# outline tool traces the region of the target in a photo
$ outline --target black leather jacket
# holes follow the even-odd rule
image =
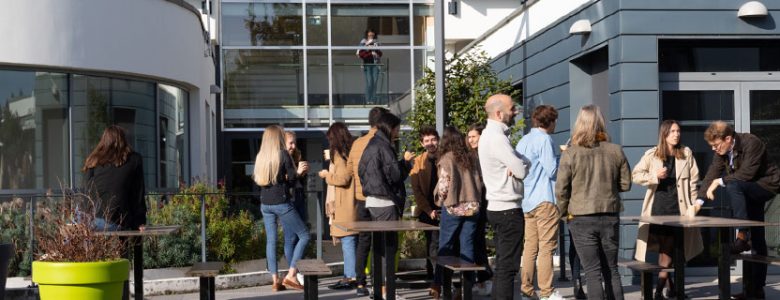
[[[405,204],[406,194],[404,182],[408,175],[411,168],[410,164],[402,159],[398,161],[396,151],[393,147],[388,138],[383,132],[377,131],[375,135],[369,142],[363,153],[359,163],[358,172],[363,188],[364,195],[388,199],[392,199],[396,206],[402,210]]]

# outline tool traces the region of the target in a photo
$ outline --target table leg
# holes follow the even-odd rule
[[[381,273],[382,266],[381,257],[376,250],[382,248],[382,236],[381,232],[372,232],[372,251],[373,251],[371,263],[372,277],[373,295],[374,295],[373,299],[378,300],[382,299],[381,291],[382,281],[382,271]]]
[[[471,300],[472,298],[472,291],[473,283],[472,278],[475,278],[476,272],[474,271],[462,271],[461,274],[462,290],[462,295],[461,299],[466,300]]]
[[[386,300],[395,300],[395,288],[396,284],[395,279],[395,251],[391,251],[393,247],[391,247],[388,241],[396,237],[396,245],[397,243],[397,232],[385,232],[385,252],[384,250],[385,257],[386,275],[385,273],[386,296]]]
[[[730,299],[731,295],[730,286],[730,262],[731,264],[730,253],[731,241],[730,234],[731,228],[724,228],[718,228],[720,244],[720,251],[721,249],[720,258],[718,264],[718,277],[719,299],[724,300]],[[745,275],[743,274],[743,279]]]
[[[131,239],[133,245],[134,257],[133,268],[134,266],[134,282],[135,300],[143,300],[143,239],[140,237],[135,237]]]
[[[680,227],[674,227],[674,239],[676,242],[676,246],[674,249],[673,263],[674,267],[674,279],[676,294],[679,299],[683,299],[685,292],[685,263],[684,230],[686,228]]]

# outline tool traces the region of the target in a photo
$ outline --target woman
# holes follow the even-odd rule
[[[434,190],[435,192],[436,205],[441,207],[441,214],[438,256],[458,256],[464,260],[471,262],[475,262],[475,252],[474,243],[479,213],[485,207],[480,207],[483,187],[476,158],[470,152],[463,135],[456,129],[450,126],[445,128],[443,136],[438,149],[440,157],[437,163],[438,173],[438,181]],[[441,286],[441,272],[434,272],[434,283],[436,287]],[[455,249],[459,246],[460,251],[456,254]],[[438,298],[439,294],[435,293],[434,298]]]
[[[634,183],[648,187],[642,206],[642,216],[662,216],[666,215],[683,216],[695,216],[702,203],[696,203],[697,195],[697,185],[699,178],[699,171],[691,150],[680,143],[680,127],[678,122],[673,120],[666,120],[661,123],[659,131],[659,138],[657,146],[647,150],[631,174]],[[675,241],[673,230],[669,227],[639,223],[635,259],[639,261],[645,261],[648,249],[659,253],[658,264],[667,268],[672,265],[672,254],[676,242],[685,244],[685,257],[687,261],[699,254],[703,249],[702,237],[698,228],[685,229],[684,241]],[[667,299],[662,292],[664,287],[668,282],[670,291],[674,290],[668,272],[660,272],[654,299]]]
[[[406,199],[404,181],[407,177],[411,168],[409,161],[414,157],[409,151],[404,154],[404,160],[397,160],[397,154],[394,141],[399,137],[400,119],[391,113],[385,113],[378,119],[376,126],[376,132],[367,145],[359,162],[358,173],[363,189],[363,193],[366,197],[366,206],[373,221],[392,221],[399,220],[402,214]],[[385,248],[374,249],[375,255],[393,255],[397,250],[398,246],[397,235],[391,234],[385,236],[384,244],[388,246],[390,253],[384,253]]]
[[[309,239],[309,234],[305,225],[293,206],[292,197],[289,192],[296,179],[297,174],[290,156],[285,148],[284,130],[278,125],[272,125],[265,128],[260,149],[256,157],[253,178],[260,188],[261,204],[261,210],[266,231],[266,252],[268,269],[272,275],[273,282],[272,291],[282,290],[286,287],[297,289],[303,288],[296,278],[297,271],[295,267],[296,263],[302,256]],[[278,276],[278,270],[276,257],[277,227],[277,218],[281,221],[283,231],[295,232],[298,242],[286,239],[285,243],[295,243],[292,257],[289,263],[289,269],[285,278],[280,282]]]
[[[351,289],[356,286],[356,269],[355,271],[357,237],[356,233],[344,231],[333,225],[340,222],[352,222],[357,221],[357,215],[354,190],[354,184],[352,180],[351,170],[347,167],[347,158],[351,148],[353,138],[344,123],[336,122],[330,126],[326,134],[327,139],[330,146],[329,153],[327,151],[325,160],[331,160],[329,170],[322,170],[318,175],[324,179],[328,185],[332,187],[333,195],[328,195],[328,199],[332,199],[332,203],[326,203],[327,214],[330,218],[330,231],[332,238],[340,240],[342,249],[344,264],[344,277],[336,283],[330,286],[331,289]]]
[[[366,104],[373,104],[376,99],[376,90],[377,82],[380,70],[379,65],[381,61],[382,54],[381,50],[376,49],[379,45],[378,36],[375,30],[369,29],[365,31],[366,32],[358,45],[362,48],[355,53],[363,62],[363,69],[365,77],[366,95]]]
[[[492,270],[489,265],[486,241],[486,233],[487,217],[484,209],[481,209],[478,215],[474,244],[475,254],[475,263],[485,266],[485,271],[477,271],[477,279],[474,289],[477,294],[483,296],[489,296],[492,291],[492,283],[491,279],[493,275]],[[470,126],[467,132],[467,142],[472,154],[476,160],[477,165],[479,166],[478,151],[478,145],[480,137],[484,128],[484,125],[476,123]],[[484,188],[484,182],[481,183],[483,187],[480,202],[481,207],[486,208],[487,204]],[[476,169],[481,173],[481,168]]]
[[[572,133],[572,145],[563,152],[559,167],[555,191],[561,215],[568,216],[570,230],[573,235],[576,248],[586,274],[588,299],[604,299],[604,291],[600,283],[611,285],[611,299],[623,300],[623,291],[617,265],[617,255],[619,244],[619,214],[623,208],[619,193],[629,191],[631,183],[631,176],[628,162],[620,146],[609,142],[609,137],[606,131],[604,118],[597,105],[587,105],[580,110]],[[606,278],[602,278],[601,267],[603,263],[608,270]]]
[[[139,230],[143,231],[146,220],[145,186],[142,157],[139,153],[134,152],[126,138],[124,129],[116,125],[112,125],[105,129],[98,144],[85,161],[82,171],[86,173],[85,178],[87,193],[96,200],[94,208],[96,215],[94,222],[95,228],[113,231],[123,229]]]

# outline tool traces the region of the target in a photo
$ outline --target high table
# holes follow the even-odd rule
[[[718,263],[718,275],[719,299],[724,300],[730,299],[731,295],[730,286],[730,280],[731,246],[732,240],[730,234],[734,228],[743,227],[755,227],[777,225],[772,223],[716,217],[700,216],[691,217],[685,216],[621,216],[621,222],[640,222],[664,226],[671,226],[674,230],[675,245],[673,256],[673,262],[675,289],[676,294],[680,297],[685,294],[685,277],[684,273],[685,269],[685,243],[678,242],[684,240],[684,228],[717,228],[720,242],[720,255]]]
[[[336,223],[333,225],[347,232],[370,232],[372,235],[372,249],[379,249],[383,240],[382,236],[394,235],[401,231],[413,231],[417,230],[430,231],[438,230],[439,227],[415,221],[407,220],[400,220],[396,221],[363,221]],[[390,253],[389,246],[385,242],[385,260],[386,272],[385,276],[386,290],[386,296],[388,300],[395,300],[395,274],[394,265],[395,253]],[[372,270],[373,300],[379,300],[383,299],[381,290],[382,284],[382,263],[379,255],[373,255],[371,264]]]
[[[170,235],[176,232],[180,229],[181,225],[171,225],[167,226],[146,226],[144,231],[134,230],[112,231],[107,231],[101,232],[101,234],[108,235],[114,235],[128,238],[133,247],[133,253],[134,259],[133,263],[135,299],[138,300],[143,300],[143,237],[160,236]],[[129,293],[129,282],[126,282],[126,286],[125,293]]]

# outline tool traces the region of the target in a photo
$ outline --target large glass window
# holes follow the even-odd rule
[[[178,188],[180,183],[186,182],[188,178],[184,177],[189,174],[189,140],[185,130],[188,114],[186,105],[187,101],[188,93],[183,90],[173,86],[160,84],[157,89],[157,96],[159,108],[159,122],[158,126],[159,134],[158,144],[160,188]]]
[[[333,50],[333,99],[334,105],[344,106],[355,105],[366,106],[384,105],[397,100],[411,90],[410,50],[384,50],[378,55],[375,63],[366,63],[356,55],[356,50]]]
[[[409,5],[382,4],[340,4],[331,6],[332,34],[332,44],[335,46],[357,46],[365,35],[365,31],[369,29],[376,31],[377,39],[381,45],[410,45],[409,22]]]
[[[306,9],[307,10],[306,17],[307,41],[307,45],[312,46],[327,46],[328,42],[328,37],[327,6],[324,4],[307,4]]]
[[[225,109],[240,108],[254,108],[272,106],[303,106],[303,83],[302,50],[227,50],[225,54]]]
[[[68,186],[71,181],[69,173],[68,122],[67,105],[69,93],[66,74],[42,72],[0,70],[0,98],[2,102],[0,120],[0,189],[33,189],[56,188],[61,185]]]
[[[777,54],[780,50],[780,40],[749,40],[743,39],[699,40],[693,39],[673,40],[660,40],[659,45],[659,68],[661,72],[728,72],[751,71],[780,71],[780,58]]]
[[[303,45],[302,16],[302,5],[298,3],[223,3],[222,8],[222,33],[224,46],[266,46]]]
[[[422,45],[426,45],[434,46],[434,33],[433,31],[434,27],[433,8],[431,5],[423,4],[415,4],[413,7],[414,40],[413,45],[417,46]]]

